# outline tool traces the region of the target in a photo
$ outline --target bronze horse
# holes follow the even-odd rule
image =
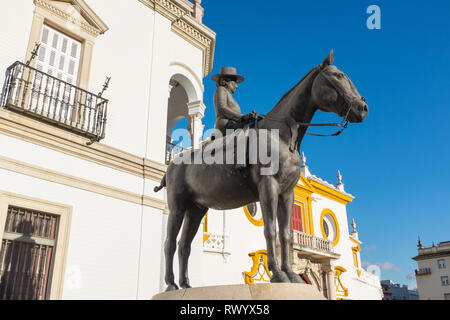
[[[286,93],[271,112],[262,120],[258,121],[258,129],[279,129],[279,171],[272,175],[260,175],[261,165],[249,165],[238,170],[235,165],[217,164],[170,164],[160,187],[155,188],[155,193],[167,186],[168,205],[170,212],[168,219],[167,236],[165,243],[165,255],[166,269],[165,280],[168,286],[167,291],[178,290],[173,274],[173,259],[176,249],[176,239],[184,220],[182,235],[178,244],[180,269],[179,283],[182,288],[190,288],[188,273],[188,261],[191,250],[191,244],[208,209],[229,210],[241,207],[254,202],[260,202],[264,221],[264,234],[267,246],[268,266],[272,274],[271,282],[302,283],[302,278],[291,269],[289,254],[289,246],[294,198],[294,188],[300,177],[301,161],[299,151],[301,142],[316,111],[333,112],[353,123],[362,123],[368,114],[368,106],[348,77],[332,64],[334,59],[333,50],[322,64],[312,69],[296,86]],[[282,263],[280,267],[276,258],[276,220],[278,224]]]

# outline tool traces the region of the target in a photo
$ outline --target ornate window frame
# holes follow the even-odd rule
[[[95,40],[97,36],[106,32],[109,28],[95,13],[87,4],[84,0],[34,0],[35,7],[27,50],[26,59],[28,61],[36,44],[40,42],[44,25],[47,25],[81,42],[82,44],[80,63],[77,81],[75,85],[83,89],[88,89],[91,65]],[[56,2],[60,2],[63,6],[55,6]],[[62,9],[65,5],[68,9],[66,10]],[[35,61],[30,65],[35,66]]]
[[[262,227],[264,226],[264,222],[263,218],[259,219],[259,220],[254,218],[250,212],[249,208],[246,206],[244,206],[243,209],[245,214],[247,218],[254,226],[258,227]]]
[[[323,225],[325,216],[328,215],[333,219],[335,225],[335,229],[336,235],[334,240],[333,241],[333,246],[336,247],[339,242],[340,238],[340,230],[337,218],[333,211],[329,209],[324,209],[322,212],[320,219],[320,225],[323,238],[329,240],[328,237],[325,232]]]
[[[14,206],[47,213],[59,216],[60,218],[59,222],[58,235],[54,263],[54,267],[51,276],[50,300],[62,300],[67,256],[73,207],[68,205],[61,204],[33,198],[27,196],[0,191],[0,239],[3,239],[8,209],[9,206]]]

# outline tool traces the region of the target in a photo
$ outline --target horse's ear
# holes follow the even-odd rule
[[[330,65],[334,62],[334,53],[333,49],[332,49],[327,57],[321,65],[321,67],[322,69]]]

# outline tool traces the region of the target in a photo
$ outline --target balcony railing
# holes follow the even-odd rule
[[[417,276],[430,275],[431,273],[431,268],[421,268],[423,269],[415,270],[415,275]]]
[[[168,164],[180,153],[188,149],[183,147],[180,145],[175,144],[171,142],[169,142],[167,143],[166,152],[166,164]]]
[[[333,243],[329,240],[324,239],[307,234],[296,230],[292,230],[293,244],[300,247],[305,248],[311,249],[315,251],[330,253],[334,253],[333,247]]]
[[[69,130],[76,133],[84,136],[94,141],[99,141],[105,137],[105,131],[108,100],[73,85],[20,62],[16,62],[7,69],[5,86],[4,86],[0,102],[1,106],[22,113],[40,120]]]

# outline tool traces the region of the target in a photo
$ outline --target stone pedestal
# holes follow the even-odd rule
[[[305,284],[273,283],[267,284],[237,285],[219,286],[203,287],[187,289],[163,293],[154,296],[152,300],[239,300],[326,300],[324,296],[312,285]]]

